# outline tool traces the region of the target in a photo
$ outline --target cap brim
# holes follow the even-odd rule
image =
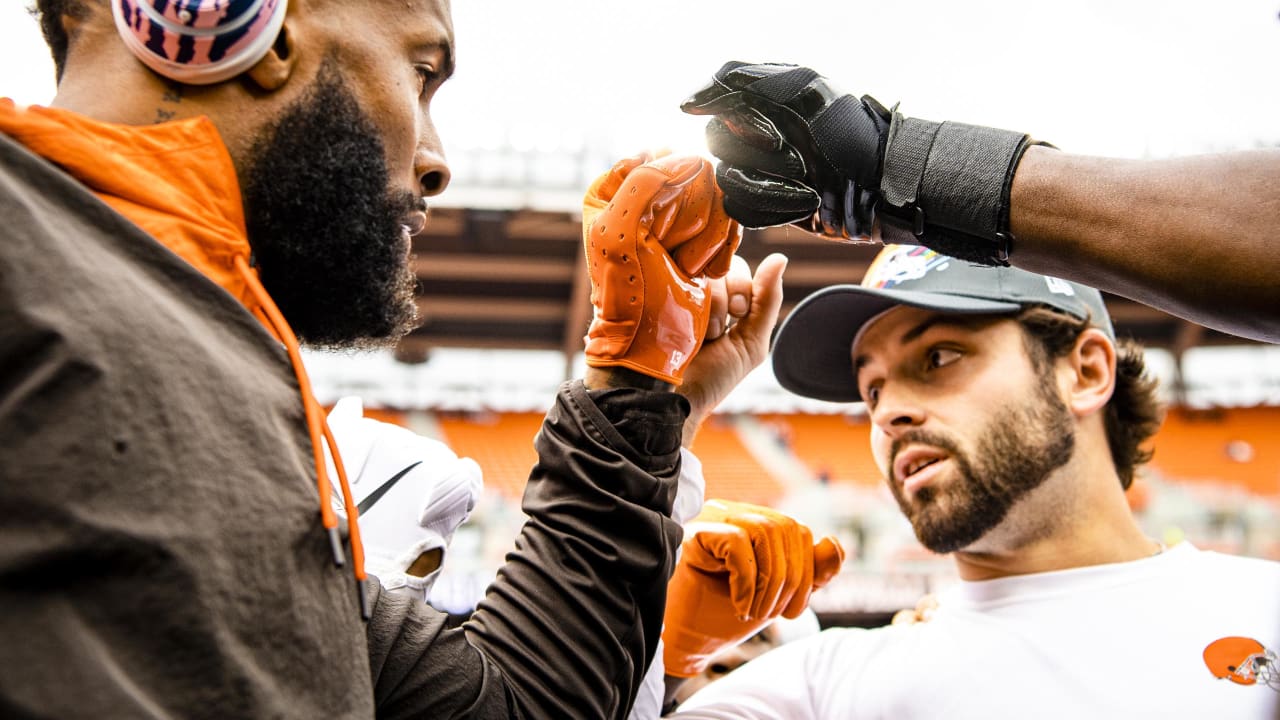
[[[792,310],[777,333],[772,354],[773,371],[781,387],[799,395],[832,402],[856,402],[862,400],[853,376],[851,351],[854,338],[867,322],[895,306],[904,305],[948,313],[973,314],[1004,314],[1019,311],[1021,304],[930,292],[868,288],[856,285],[836,285],[819,290],[806,298]]]

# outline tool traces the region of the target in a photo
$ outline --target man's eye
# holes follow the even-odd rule
[[[961,353],[957,350],[946,348],[934,348],[928,352],[928,366],[932,369],[941,368],[954,362],[961,357]]]
[[[878,399],[880,392],[879,385],[872,385],[865,390],[862,394],[864,402],[870,407],[874,407]]]
[[[423,94],[434,84],[438,77],[438,73],[430,66],[424,65],[416,65],[415,69],[417,73],[419,82],[419,95]]]

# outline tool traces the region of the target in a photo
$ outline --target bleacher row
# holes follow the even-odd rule
[[[890,498],[870,454],[867,421],[857,416],[806,414],[715,415],[703,426],[692,448],[704,463],[707,495],[778,507],[794,513],[816,529],[825,520],[835,521],[823,530],[838,535],[856,572],[843,572],[831,584],[814,594],[811,605],[824,625],[873,626],[885,623],[894,610],[912,606],[918,597],[947,583],[954,571],[950,563],[918,546]],[[1151,535],[1174,543],[1184,532],[1202,548],[1280,558],[1280,406],[1207,411],[1172,410],[1154,441],[1155,458],[1131,493],[1131,505],[1140,508],[1148,502],[1149,487],[1160,488],[1153,494],[1166,501],[1145,513]],[[407,412],[366,408],[367,415],[437,436],[461,455],[474,458],[484,470],[486,492],[494,494],[480,510],[502,509],[500,514],[478,520],[492,547],[440,579],[436,592],[460,609],[473,606],[494,574],[521,519],[518,509],[530,469],[537,459],[532,442],[544,419],[541,412]],[[1266,507],[1261,521],[1249,518],[1250,511]],[[1186,514],[1187,501],[1199,509]]]
[[[1155,456],[1150,467],[1164,478],[1180,482],[1231,486],[1262,498],[1280,499],[1280,406],[1201,411],[1172,410],[1154,440]],[[867,421],[846,415],[795,415],[751,415],[755,427],[764,429],[782,451],[793,455],[815,477],[834,483],[877,486],[883,481],[870,456]],[[486,486],[518,502],[530,469],[536,459],[532,441],[542,422],[542,413],[443,413],[433,417],[442,439],[460,455],[474,458],[484,470]],[[761,461],[761,433],[754,433],[754,448],[743,437],[741,417],[715,415],[701,430],[692,449],[704,462],[708,497],[722,497],[768,505],[775,503],[788,491],[787,479],[769,471]],[[407,425],[408,414],[402,411],[370,410],[370,415]]]

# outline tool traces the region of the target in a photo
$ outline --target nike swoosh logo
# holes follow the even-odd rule
[[[422,461],[417,461],[406,467],[386,481],[385,483],[368,496],[356,507],[359,514],[363,515],[370,509],[403,477],[413,469],[422,463]]]

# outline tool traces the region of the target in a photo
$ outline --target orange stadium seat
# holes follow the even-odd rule
[[[472,457],[483,468],[486,486],[517,502],[521,498],[530,469],[536,460],[532,439],[542,424],[543,415],[538,413],[496,413],[477,416],[440,415],[438,421],[445,442],[460,455]],[[767,505],[774,503],[781,497],[784,488],[752,457],[728,421],[713,417],[700,431],[693,449],[704,464],[708,497],[718,497]]]
[[[1151,444],[1156,453],[1150,465],[1169,481],[1237,486],[1262,496],[1280,497],[1280,406],[1202,410],[1172,409]],[[487,486],[518,502],[536,455],[531,444],[544,416],[539,413],[493,413],[461,415],[443,414],[438,418],[444,440],[460,455],[473,457],[483,469]],[[774,428],[780,440],[817,476],[825,474],[830,482],[877,486],[883,481],[868,451],[868,422],[843,415],[795,414],[768,414],[757,416],[758,422]],[[779,501],[786,489],[753,458],[727,416],[713,416],[701,430],[693,449],[704,462],[708,486],[707,495],[768,505]],[[367,407],[366,416],[405,425],[404,412]]]
[[[1280,497],[1280,406],[1205,410],[1171,409],[1153,441],[1154,456],[1151,465],[1172,481],[1234,485],[1263,496]]]
[[[761,466],[746,447],[733,427],[732,419],[714,415],[702,426],[691,449],[702,462],[707,486],[705,496],[709,498],[720,498],[769,506],[775,505],[784,493],[784,487]]]
[[[472,457],[482,468],[486,488],[497,492],[509,499],[519,502],[522,497],[529,473],[537,459],[532,442],[545,417],[543,413],[487,413],[462,416],[441,414],[437,419],[444,440],[459,456]]]
[[[807,465],[816,477],[825,476],[829,482],[876,486],[882,485],[882,477],[871,456],[869,444],[869,422],[844,415],[802,414],[782,415],[771,414],[758,416],[762,424],[773,426],[779,433],[781,441],[789,445],[793,453]]]
[[[408,423],[406,413],[401,410],[377,407],[371,407],[366,405],[363,409],[363,413],[364,417],[373,419],[382,422],[390,423],[404,427],[408,427]],[[332,408],[326,408],[326,412]]]

